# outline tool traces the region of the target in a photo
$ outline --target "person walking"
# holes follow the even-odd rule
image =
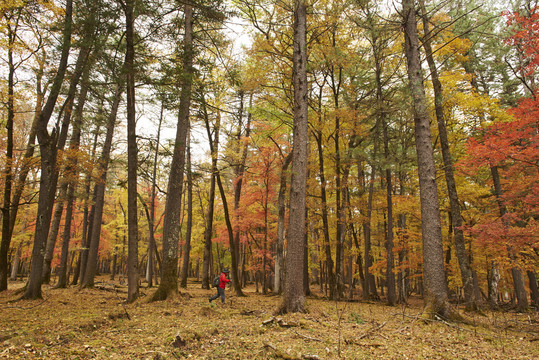
[[[229,271],[228,269],[224,269],[221,274],[219,280],[219,284],[217,287],[217,294],[209,298],[209,302],[211,303],[211,302],[219,297],[221,297],[221,301],[224,305],[225,301],[225,289],[226,285],[230,282],[230,279],[228,279]]]

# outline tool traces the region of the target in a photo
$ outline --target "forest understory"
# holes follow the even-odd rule
[[[347,302],[328,301],[314,284],[310,289],[315,293],[306,300],[307,313],[276,316],[274,312],[282,300],[281,296],[257,294],[254,284],[243,289],[247,297],[236,297],[231,289],[226,291],[227,301],[224,305],[217,301],[210,304],[208,299],[215,291],[201,289],[201,284],[190,279],[188,288],[166,301],[148,302],[155,289],[141,287],[141,297],[133,303],[125,304],[127,286],[106,277],[98,277],[95,288],[81,289],[76,285],[64,290],[43,286],[43,300],[19,300],[24,282],[11,282],[8,291],[0,292],[0,359],[464,359],[539,359],[539,314],[510,312],[464,313],[472,324],[447,323],[442,320],[426,322],[420,319],[423,304],[419,298],[411,297],[407,305],[390,307],[380,303],[359,301]]]

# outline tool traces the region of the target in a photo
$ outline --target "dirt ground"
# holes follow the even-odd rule
[[[256,294],[254,285],[245,289],[246,297],[237,297],[227,288],[227,302],[223,306],[218,300],[210,304],[207,298],[215,292],[201,289],[200,283],[191,283],[176,296],[166,301],[149,303],[148,298],[156,289],[141,288],[141,298],[133,304],[125,304],[127,287],[102,277],[94,289],[53,289],[43,285],[43,300],[17,300],[22,283],[11,283],[8,291],[0,293],[0,359],[539,359],[539,317],[538,313],[490,312],[483,314],[465,314],[475,326],[438,321],[425,323],[418,319],[421,309],[421,302],[413,298],[407,306],[389,307],[380,303],[327,301],[320,295],[307,298],[308,314],[273,315],[281,300],[278,296]]]

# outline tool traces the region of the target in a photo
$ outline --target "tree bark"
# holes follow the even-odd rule
[[[112,144],[112,139],[114,131],[117,113],[124,87],[118,83],[115,91],[115,95],[106,126],[107,131],[101,157],[99,163],[99,169],[100,177],[97,181],[94,190],[94,204],[90,218],[91,229],[89,229],[88,234],[89,247],[87,260],[85,266],[84,277],[81,277],[81,287],[93,287],[97,269],[98,255],[104,203],[104,198],[106,186],[106,180]]]
[[[430,127],[430,122],[422,79],[422,73],[420,61],[419,44],[416,17],[415,13],[414,0],[403,0],[403,6],[405,46],[406,57],[410,90],[413,101],[416,145],[420,194],[423,246],[423,278],[425,294],[425,307],[423,316],[430,319],[437,315],[453,320],[457,315],[449,303],[447,283],[444,272],[440,212],[436,181],[436,173]]]
[[[314,136],[316,140],[319,160],[319,168],[322,216],[324,243],[324,249],[326,257],[326,279],[329,289],[329,299],[332,300],[336,298],[337,294],[335,280],[335,275],[333,271],[334,265],[332,256],[330,236],[329,235],[329,220],[327,198],[327,190],[326,192],[327,183],[325,175],[324,156],[323,152],[322,133],[318,130]]]
[[[12,16],[4,15],[7,21],[8,43],[8,83],[7,106],[6,133],[6,150],[5,167],[3,172],[4,184],[4,197],[2,210],[2,239],[0,245],[0,291],[7,290],[8,270],[8,252],[10,247],[11,239],[10,219],[11,215],[12,168],[13,162],[13,129],[15,113],[14,110],[14,84],[15,66],[13,60],[13,52],[16,35],[16,31],[12,27]],[[16,18],[13,26],[17,27],[19,16],[14,14]]]
[[[178,261],[178,246],[180,226],[181,197],[183,184],[183,177],[185,162],[186,138],[189,126],[189,114],[193,73],[193,11],[191,5],[185,5],[184,9],[185,25],[183,69],[184,73],[180,96],[177,129],[167,190],[163,229],[163,251],[161,273],[161,282],[151,300],[165,300],[170,294],[178,291],[177,275]]]
[[[53,112],[57,98],[60,92],[67,67],[71,41],[73,1],[67,0],[65,12],[65,20],[63,32],[63,40],[60,60],[57,73],[54,80],[48,99],[38,119],[36,132],[41,152],[41,173],[39,197],[33,248],[32,253],[32,261],[29,279],[26,289],[22,297],[25,299],[34,299],[42,297],[41,291],[44,249],[49,229],[56,186],[57,175],[56,171],[57,149],[57,144],[58,134],[54,130],[52,134],[48,133],[47,126]]]
[[[526,311],[529,305],[523,279],[522,274],[519,268],[514,265],[511,269],[514,289],[517,299],[517,309],[522,312]],[[500,214],[504,227],[510,226],[504,218],[507,212],[507,210],[502,198],[503,190],[501,186],[501,182],[497,166],[492,166],[490,168],[493,181],[494,189],[498,204]],[[513,263],[515,259],[514,249],[508,246],[507,251],[511,262]]]
[[[57,239],[66,198],[68,183],[65,179],[62,179],[58,196],[58,200],[54,211],[52,221],[45,248],[43,274],[43,283],[47,284],[50,282],[51,268],[51,264]],[[90,49],[89,44],[79,50],[74,72],[71,78],[66,100],[64,103],[64,115],[63,124],[68,124],[71,122],[73,106],[73,102],[76,94],[76,90],[81,76],[87,66]],[[65,141],[59,140],[57,151],[63,151]],[[90,37],[94,33],[88,31],[85,36]],[[73,132],[72,139],[76,135],[76,131]],[[67,131],[67,126],[64,130]],[[88,44],[87,40],[85,43]]]
[[[187,288],[187,282],[190,258],[191,244],[191,240],[193,217],[193,190],[192,167],[190,132],[190,130],[187,136],[187,151],[186,155],[187,159],[186,177],[187,183],[187,213],[186,236],[181,274],[181,279],[180,286],[183,288]]]
[[[288,173],[287,169],[292,159],[290,152],[284,159],[281,169],[280,182],[278,196],[278,214],[277,233],[275,257],[275,266],[274,271],[275,275],[274,280],[274,293],[278,294],[282,294],[282,284],[284,269],[284,256],[283,252],[284,248],[285,231],[286,197],[287,179]]]
[[[204,251],[202,277],[202,289],[211,289],[210,268],[212,246],[213,224],[214,205],[217,168],[218,149],[220,125],[220,116],[218,116],[218,122],[214,127],[215,134],[213,141],[212,138],[208,115],[205,100],[203,94],[202,103],[202,111],[204,115],[204,119],[206,126],[207,133],[210,144],[211,158],[211,171],[210,188],[208,198],[208,202],[206,222],[204,237]]]
[[[65,288],[67,285],[67,262],[69,251],[69,245],[71,234],[71,227],[73,208],[75,198],[76,180],[79,175],[74,154],[78,150],[80,143],[83,115],[83,109],[87,98],[89,69],[87,67],[85,73],[82,83],[77,106],[74,112],[73,134],[70,144],[70,154],[67,158],[66,174],[68,187],[66,198],[66,211],[64,229],[62,239],[62,246],[60,259],[59,274],[57,288]]]
[[[239,209],[244,175],[249,146],[248,142],[244,142],[241,151],[241,160],[234,168],[235,179],[234,184],[234,212],[235,216],[234,237],[234,246],[236,251],[235,255],[237,259],[240,257],[240,244],[239,213]],[[237,138],[238,144],[240,144],[242,140],[243,112],[244,94],[243,90],[240,90],[240,106],[238,119],[239,119]],[[247,138],[250,136],[251,120],[251,113],[248,113],[246,127],[244,137]],[[252,106],[253,95],[251,93],[249,102],[249,106]],[[239,273],[239,284],[242,285],[241,281],[242,277],[241,273]],[[276,253],[276,263],[278,256]],[[278,242],[279,238],[275,241]]]
[[[137,169],[138,167],[136,131],[135,89],[134,44],[134,29],[135,13],[134,15],[135,0],[126,0],[125,5],[126,29],[126,44],[125,67],[127,78],[126,88],[127,100],[127,129],[128,181],[128,258],[127,262],[128,288],[127,302],[131,302],[135,301],[139,294],[138,277],[138,226],[137,193]]]
[[[294,7],[293,65],[294,99],[294,121],[292,159],[292,170],[290,198],[289,234],[288,238],[286,262],[286,274],[284,300],[280,309],[280,313],[299,312],[305,312],[305,301],[303,281],[303,276],[297,276],[303,273],[304,261],[305,210],[306,202],[307,157],[308,139],[308,104],[307,61],[307,50],[306,33],[307,29],[306,12],[306,4],[304,0],[296,0]]]
[[[441,83],[439,79],[437,67],[434,60],[431,44],[432,35],[429,29],[429,21],[424,3],[424,0],[420,0],[425,37],[423,44],[429,69],[434,92],[434,102],[440,142],[442,153],[446,182],[450,203],[452,224],[455,246],[461,274],[461,278],[464,290],[465,304],[467,310],[474,310],[478,309],[480,299],[476,298],[473,285],[473,279],[471,267],[465,245],[465,241],[462,226],[462,219],[453,169],[453,163],[451,155],[443,107],[443,93]]]

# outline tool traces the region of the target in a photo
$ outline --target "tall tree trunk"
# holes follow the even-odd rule
[[[51,271],[51,264],[57,239],[64,207],[65,203],[68,185],[68,181],[62,179],[57,202],[54,212],[45,248],[43,274],[43,283],[49,284]],[[90,47],[87,45],[79,51],[74,72],[71,78],[69,87],[67,97],[64,103],[64,115],[63,124],[69,124],[71,121],[73,106],[73,102],[76,94],[76,90],[81,76],[87,66],[90,51]],[[62,151],[64,147],[60,140],[56,151]],[[92,36],[94,32],[87,32],[86,35],[88,38]],[[76,130],[71,137],[76,136]],[[85,43],[88,44],[87,40]]]
[[[318,131],[314,136],[316,140],[319,160],[319,168],[320,186],[321,196],[322,218],[324,242],[324,246],[326,261],[326,281],[329,288],[329,296],[330,300],[336,299],[337,295],[335,280],[335,275],[333,271],[334,266],[333,262],[329,232],[329,219],[327,197],[327,183],[325,175],[323,144],[322,133]]]
[[[237,261],[235,248],[233,230],[230,219],[230,213],[228,209],[228,205],[223,185],[221,179],[220,173],[217,170],[216,176],[217,184],[220,192],[221,198],[223,205],[223,209],[229,240],[230,246],[231,260],[231,264],[232,284],[234,287],[235,292],[237,296],[245,296],[241,289],[241,285],[239,281],[238,272],[238,261]]]
[[[41,153],[41,172],[40,187],[34,239],[32,254],[32,261],[29,279],[23,298],[28,299],[42,298],[41,291],[44,249],[49,229],[56,186],[57,174],[56,169],[58,133],[54,130],[52,134],[48,133],[47,127],[55,106],[57,98],[60,92],[67,67],[69,51],[71,42],[73,1],[67,0],[66,4],[61,57],[56,75],[48,98],[43,110],[40,114],[37,124],[36,134],[38,139]]]
[[[184,248],[184,253],[181,274],[181,281],[180,286],[183,288],[187,288],[187,282],[190,258],[191,244],[191,240],[193,217],[193,190],[192,167],[190,132],[190,129],[187,138],[187,151],[186,155],[187,159],[186,169],[187,191],[187,213],[186,236]]]
[[[528,301],[525,289],[523,276],[519,268],[514,265],[511,269],[513,283],[517,299],[517,309],[522,312],[527,310],[528,306]],[[501,186],[501,182],[497,166],[491,166],[491,174],[493,179],[494,189],[498,204],[500,215],[502,219],[502,222],[505,227],[510,226],[504,218],[507,212],[507,210],[502,198],[503,190]],[[508,247],[507,249],[511,262],[514,263],[515,259],[514,249]]]
[[[394,242],[393,223],[392,184],[392,172],[388,165],[386,169],[386,191],[387,213],[387,223],[386,246],[387,257],[386,274],[387,298],[388,304],[392,306],[396,304],[396,290],[395,285],[394,262],[393,248]],[[389,163],[389,141],[387,125],[384,117],[382,122],[384,141],[384,149],[386,161]]]
[[[161,273],[161,283],[151,300],[165,300],[170,294],[178,291],[177,275],[178,261],[178,246],[180,226],[181,197],[183,184],[183,177],[185,162],[186,140],[189,124],[189,114],[193,73],[193,11],[191,5],[185,5],[184,9],[185,25],[183,71],[182,83],[176,136],[168,184],[163,227],[163,251]]]
[[[433,56],[431,44],[432,35],[429,29],[429,21],[424,3],[424,0],[420,0],[424,32],[425,32],[425,38],[423,42],[434,92],[434,102],[440,142],[442,153],[446,182],[450,203],[452,224],[455,244],[461,275],[464,292],[466,310],[474,310],[478,308],[480,299],[475,298],[472,272],[468,255],[466,251],[465,241],[462,226],[462,219],[453,169],[453,164],[451,156],[443,107],[443,92],[436,65]]]
[[[2,239],[0,245],[0,291],[7,290],[8,270],[8,252],[10,247],[11,239],[10,219],[11,215],[11,201],[12,179],[13,151],[13,128],[15,112],[14,111],[14,84],[15,66],[13,60],[13,52],[16,35],[16,31],[12,27],[12,16],[4,15],[7,21],[8,41],[8,91],[7,100],[6,139],[6,153],[4,173],[4,198],[2,210]],[[13,26],[17,27],[19,16],[14,14],[15,17]]]
[[[90,197],[92,178],[93,166],[90,166],[86,171],[86,175],[83,200],[83,215],[82,226],[81,245],[81,249],[72,283],[74,285],[78,284],[78,279],[83,280],[85,275],[91,236],[91,229],[94,211],[95,207],[92,205],[90,209],[90,202],[94,204],[95,204],[95,193],[90,201]],[[97,147],[99,138],[100,126],[98,126],[95,131],[91,155],[92,160],[96,158]]]
[[[157,164],[159,152],[161,134],[161,130],[163,118],[164,104],[162,103],[157,133],[154,157],[153,161],[152,180],[151,198],[149,223],[150,241],[148,252],[148,273],[147,275],[148,287],[153,287],[153,274],[155,266],[154,258],[158,256],[155,238],[155,221],[156,199],[157,177]],[[190,231],[189,224],[188,226],[188,231]]]
[[[21,198],[26,184],[27,175],[30,171],[30,164],[34,153],[36,136],[37,122],[39,118],[43,104],[44,99],[42,87],[43,67],[44,61],[40,63],[40,67],[36,74],[36,101],[34,109],[34,116],[28,137],[28,140],[25,152],[23,156],[22,163],[18,176],[13,187],[14,187],[13,197],[10,203],[10,217],[9,232],[10,236],[6,238],[2,235],[2,243],[0,247],[4,247],[0,251],[0,268],[8,269],[8,261],[7,256],[11,241],[11,236],[13,232]],[[1,269],[0,272],[0,285],[0,291],[7,290],[7,280],[4,281],[1,277],[4,276]],[[2,288],[5,283],[6,289]]]
[[[288,168],[292,159],[290,152],[284,159],[281,169],[280,182],[278,196],[278,214],[277,233],[275,257],[274,282],[274,293],[281,294],[282,292],[282,286],[284,263],[283,253],[285,233],[286,195]]]
[[[422,81],[422,73],[420,61],[419,44],[414,0],[403,0],[403,6],[405,49],[410,90],[413,101],[415,129],[415,136],[418,166],[422,226],[423,248],[423,277],[425,296],[425,307],[423,317],[432,319],[437,314],[453,320],[457,315],[449,303],[448,288],[444,272],[440,212],[436,181],[436,173],[430,127],[430,122],[424,89]]]
[[[308,87],[306,66],[307,62],[307,47],[306,34],[307,30],[306,11],[306,2],[302,0],[296,0],[294,7],[293,65],[294,101],[294,121],[292,159],[292,171],[290,197],[289,233],[287,245],[285,289],[283,304],[279,310],[283,313],[292,312],[305,312],[305,301],[303,281],[303,276],[297,276],[303,273],[305,220],[306,195],[308,132]]]
[[[374,191],[375,171],[375,167],[374,163],[377,155],[378,141],[378,121],[375,126],[374,139],[374,147],[373,158],[371,164],[371,171],[369,183],[367,213],[363,224],[364,234],[364,270],[365,274],[364,299],[377,299],[378,296],[376,288],[374,275],[370,273],[370,268],[373,264],[373,260],[371,236],[371,227]]]
[[[379,35],[375,29],[371,29],[371,43],[375,64],[376,92],[376,96],[378,108],[378,118],[382,126],[384,146],[384,155],[386,163],[385,178],[386,176],[386,191],[387,213],[386,253],[387,251],[386,262],[387,262],[386,269],[387,303],[392,306],[396,304],[396,299],[395,278],[393,270],[394,266],[393,249],[394,236],[393,235],[393,217],[392,194],[392,174],[391,169],[388,164],[390,164],[389,141],[388,128],[382,83],[382,52],[386,47],[387,43]]]
[[[106,135],[101,157],[99,163],[99,169],[100,177],[96,183],[94,190],[94,205],[90,217],[90,221],[91,227],[88,232],[88,238],[89,244],[88,255],[85,267],[84,277],[81,277],[81,287],[93,287],[97,269],[98,257],[98,252],[100,239],[106,182],[107,173],[110,157],[113,136],[117,113],[124,87],[118,83],[115,91],[115,95],[106,126]]]
[[[235,257],[240,258],[240,230],[239,225],[240,219],[239,210],[243,180],[245,172],[245,166],[248,153],[249,145],[247,142],[243,142],[243,146],[241,150],[241,160],[234,168],[235,181],[234,182],[234,214],[235,218],[234,235],[234,245],[236,252]],[[251,120],[251,113],[249,112],[247,116],[247,121],[244,135],[242,135],[244,94],[242,89],[239,94],[240,98],[240,106],[238,118],[238,129],[236,138],[238,144],[242,143],[242,136],[247,138],[250,136]],[[251,94],[249,100],[249,106],[252,107],[253,94]],[[241,286],[241,280],[242,276],[240,275],[239,285]],[[276,262],[277,260],[277,254],[276,256]]]
[[[208,199],[206,223],[204,235],[204,251],[202,277],[202,289],[210,289],[211,285],[210,272],[210,266],[212,246],[213,224],[216,179],[217,167],[218,149],[220,125],[220,116],[218,116],[218,121],[214,128],[215,135],[213,140],[212,138],[208,115],[205,100],[203,95],[202,102],[202,110],[204,114],[204,119],[206,126],[207,133],[210,144],[211,156],[211,172],[210,187]]]
[[[76,163],[76,159],[73,155],[79,147],[80,143],[83,115],[83,109],[87,98],[88,88],[88,83],[89,69],[87,66],[82,83],[77,106],[74,112],[73,134],[70,144],[70,155],[67,157],[66,174],[68,186],[66,200],[66,211],[64,229],[62,239],[62,246],[60,259],[59,274],[57,288],[65,288],[67,285],[67,262],[69,251],[69,245],[71,234],[71,227],[73,208],[75,198],[76,180],[79,176],[79,172]]]
[[[127,100],[127,124],[128,186],[128,259],[127,263],[128,285],[128,289],[127,302],[133,302],[139,296],[138,276],[138,231],[137,188],[137,169],[138,167],[136,131],[135,93],[134,42],[134,26],[135,16],[134,11],[136,0],[126,0],[125,5],[126,29],[126,46],[125,67],[127,78],[126,88]]]

